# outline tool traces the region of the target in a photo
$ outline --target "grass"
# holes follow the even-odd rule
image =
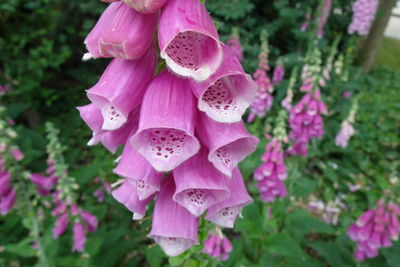
[[[385,67],[393,69],[399,69],[400,71],[400,40],[392,38],[385,37],[384,39],[376,60],[376,66],[379,67]]]

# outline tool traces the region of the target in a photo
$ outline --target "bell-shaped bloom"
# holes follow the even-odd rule
[[[223,261],[228,259],[229,258],[229,254],[232,250],[232,245],[228,239],[224,236],[222,236],[218,233],[214,235],[210,231],[209,236],[209,237],[204,243],[204,245],[203,252],[209,255],[214,258],[218,258]]]
[[[37,188],[39,192],[42,196],[48,195],[53,187],[57,184],[57,177],[51,177],[53,178],[46,177],[42,175],[36,173],[32,173],[30,176],[30,178],[31,182],[37,185]]]
[[[224,174],[230,176],[232,175],[232,171],[237,165],[241,161],[250,154],[255,151],[259,140],[248,132],[242,122],[228,124],[216,122],[203,113],[198,115],[200,123],[197,126],[197,132],[202,144],[203,144],[208,148],[209,152],[208,158],[210,162],[212,162],[215,167]]]
[[[119,146],[125,144],[131,132],[135,132],[137,128],[138,124],[139,116],[139,112],[135,111],[131,113],[126,123],[120,128],[116,130],[112,131],[108,131],[102,130],[103,118],[101,112],[99,108],[93,104],[90,104],[85,106],[77,107],[80,113],[81,117],[88,126],[93,132],[93,136],[87,144],[91,146],[101,143],[111,152],[114,153]]]
[[[167,1],[168,0],[123,0],[125,3],[133,8],[137,11],[141,13],[147,14],[156,12],[164,6]]]
[[[257,87],[250,75],[245,73],[240,63],[229,48],[225,47],[223,48],[224,54],[223,61],[219,69],[208,79],[202,82],[193,82],[193,92],[198,99],[198,108],[205,113],[211,118],[219,122],[228,123],[239,122],[243,114],[252,102],[256,94]]]
[[[81,215],[81,217],[85,222],[86,223],[88,232],[94,232],[97,230],[98,222],[97,217],[89,212],[85,210],[83,210],[80,215]]]
[[[124,146],[125,147],[118,165],[113,172],[121,176],[132,180],[131,183],[136,183],[136,189],[139,199],[142,200],[146,199],[150,196],[159,191],[163,175],[162,173],[156,171],[148,162],[144,157],[133,149],[129,143]]]
[[[66,230],[68,226],[69,220],[69,218],[68,213],[65,213],[58,217],[55,223],[55,227],[53,229],[53,238],[57,238],[61,236]]]
[[[194,98],[190,89],[190,82],[175,75],[166,70],[156,77],[150,85],[145,95],[141,108],[139,126],[137,133],[131,139],[131,143],[134,148],[147,159],[150,164],[158,171],[170,171],[198,152],[200,145],[194,134],[195,109]]]
[[[231,194],[229,198],[225,200],[210,207],[207,212],[206,219],[222,227],[233,228],[235,220],[240,213],[243,207],[251,203],[252,199],[247,192],[242,176],[239,169],[235,168],[231,179],[227,180],[227,185]]]
[[[230,196],[226,183],[227,178],[214,167],[207,159],[207,151],[201,148],[200,152],[176,168],[173,173],[176,187],[176,191],[172,199],[184,207],[195,216],[199,216],[211,206],[222,201]]]
[[[145,214],[147,204],[153,199],[154,195],[149,197],[144,200],[140,200],[137,191],[135,182],[129,179],[125,179],[125,180],[121,186],[112,192],[112,196],[119,202],[124,205],[127,209],[133,213],[133,220],[139,220],[143,218]]]
[[[183,207],[174,201],[173,197],[175,190],[174,180],[172,176],[168,176],[163,182],[160,193],[155,205],[151,232],[149,233],[148,237],[154,239],[169,256],[177,256],[198,243],[197,235],[198,229],[198,219]]]
[[[138,59],[142,57],[152,42],[155,31],[158,18],[157,14],[143,14],[136,11],[122,2],[118,2],[110,4],[104,12],[95,26],[88,35],[84,42],[89,53],[84,55],[84,60],[90,58],[111,57],[127,59]]]
[[[10,173],[6,171],[4,171],[4,172],[0,174],[0,197],[7,193],[9,190],[10,189],[11,177]]]
[[[73,251],[81,252],[84,250],[86,241],[86,234],[83,226],[81,222],[75,222],[73,228],[73,240],[74,242],[73,247]]]
[[[12,154],[14,159],[17,161],[22,161],[20,160],[24,159],[24,155],[22,151],[21,150],[17,148],[13,148],[11,151]]]
[[[219,39],[214,23],[203,4],[197,0],[169,0],[163,9],[161,14],[158,33],[158,39],[161,52],[161,57],[166,60],[168,67],[174,72],[185,77],[191,77],[198,81],[203,81],[209,78],[219,67],[221,63],[223,55],[222,50],[222,45]]]
[[[8,188],[10,189],[4,194],[0,196],[0,215],[4,215],[8,214],[13,207],[15,203],[16,199],[16,190],[12,188]]]
[[[157,55],[153,45],[144,56],[138,60],[113,59],[104,72],[97,84],[87,91],[87,96],[101,111],[103,118],[102,130],[114,130],[118,129],[126,123],[131,112],[140,106],[146,89],[153,76],[155,70]]]

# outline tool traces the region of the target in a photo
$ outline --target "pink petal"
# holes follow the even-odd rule
[[[147,14],[156,12],[163,7],[167,0],[124,0],[125,3],[133,8],[137,11],[141,13]]]

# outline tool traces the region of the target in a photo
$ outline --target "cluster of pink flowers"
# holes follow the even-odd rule
[[[227,260],[229,258],[229,254],[232,250],[232,245],[228,238],[224,236],[223,236],[222,232],[218,231],[220,232],[216,234],[209,232],[209,236],[207,240],[204,243],[204,245],[203,252],[211,256],[211,257],[219,259],[223,261]]]
[[[235,31],[230,37],[226,44],[232,51],[236,56],[239,61],[242,61],[243,59],[243,49],[240,42],[240,38],[238,34]]]
[[[94,179],[94,183],[100,186],[93,192],[93,196],[100,202],[104,202],[105,194],[111,194],[111,187],[109,183],[100,179],[100,177],[98,177]]]
[[[38,193],[42,196],[46,196],[50,194],[52,189],[54,188],[58,181],[58,177],[56,173],[56,168],[55,161],[50,159],[47,160],[48,167],[46,171],[47,175],[49,176],[44,176],[38,173],[33,173],[30,175],[30,179],[32,183],[36,184]]]
[[[317,31],[317,36],[318,38],[322,38],[324,33],[324,27],[326,24],[328,20],[332,6],[332,0],[324,0],[319,18],[318,26]]]
[[[4,215],[8,214],[13,207],[16,199],[16,191],[11,185],[11,175],[5,168],[4,164],[4,160],[0,157],[0,215]]]
[[[348,230],[348,234],[351,239],[357,243],[357,247],[354,256],[359,261],[363,261],[366,259],[376,257],[379,253],[379,249],[382,247],[388,247],[392,246],[391,240],[396,241],[398,240],[400,231],[400,224],[399,220],[400,212],[400,206],[392,202],[386,204],[385,201],[381,200],[377,202],[377,208],[368,210],[359,217],[356,223],[352,224]]]
[[[283,80],[285,73],[285,69],[282,60],[278,60],[277,65],[274,69],[272,83],[273,87],[274,86],[278,84]]]
[[[270,79],[267,74],[267,72],[270,68],[268,61],[268,48],[265,44],[262,51],[259,55],[259,64],[258,69],[254,72],[253,76],[257,85],[257,93],[255,98],[250,107],[250,113],[248,117],[247,122],[252,122],[256,116],[260,118],[264,117],[267,111],[271,109],[273,102],[273,98],[272,94],[273,90],[273,85]],[[283,73],[279,73],[280,75]]]
[[[287,177],[287,173],[285,164],[284,159],[284,155],[282,145],[278,139],[274,138],[266,146],[266,150],[262,158],[263,164],[256,169],[254,173],[254,178],[259,181],[257,185],[261,195],[262,200],[268,203],[273,201],[277,198],[284,198],[287,194],[286,185],[285,187],[284,181]]]
[[[252,101],[256,92],[256,84],[244,71],[234,53],[220,41],[214,24],[203,4],[198,0],[130,1],[131,7],[124,2],[111,3],[84,42],[89,52],[84,58],[114,57],[97,84],[86,92],[91,104],[78,108],[83,119],[94,133],[89,145],[101,143],[113,153],[119,145],[125,145],[121,158],[114,172],[124,178],[112,193],[113,197],[133,213],[133,219],[144,218],[148,202],[156,198],[151,231],[148,236],[156,241],[168,255],[176,256],[198,243],[197,235],[200,216],[206,212],[205,219],[223,227],[233,227],[236,218],[243,207],[252,201],[246,190],[244,182],[237,164],[256,148],[258,139],[250,135],[241,121],[241,117]],[[153,36],[157,28],[160,57],[165,60],[167,67],[155,76],[158,58]]]
[[[353,5],[353,14],[352,21],[348,29],[349,34],[357,33],[362,36],[368,35],[369,31],[375,18],[375,15],[377,11],[379,3],[379,0],[357,0]]]

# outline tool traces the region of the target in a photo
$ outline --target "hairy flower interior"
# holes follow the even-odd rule
[[[104,106],[101,110],[104,120],[102,128],[105,130],[115,130],[120,128],[127,120],[127,118],[116,108],[113,105],[109,104]]]
[[[169,256],[176,256],[180,254],[192,246],[194,243],[192,240],[184,238],[167,237],[157,236],[159,237],[155,237],[156,242],[160,245]]]
[[[151,156],[160,159],[167,161],[171,159],[174,156],[180,155],[182,151],[182,147],[186,140],[187,136],[185,132],[179,130],[159,128],[151,130],[148,134],[148,138],[150,143],[150,150]]]

